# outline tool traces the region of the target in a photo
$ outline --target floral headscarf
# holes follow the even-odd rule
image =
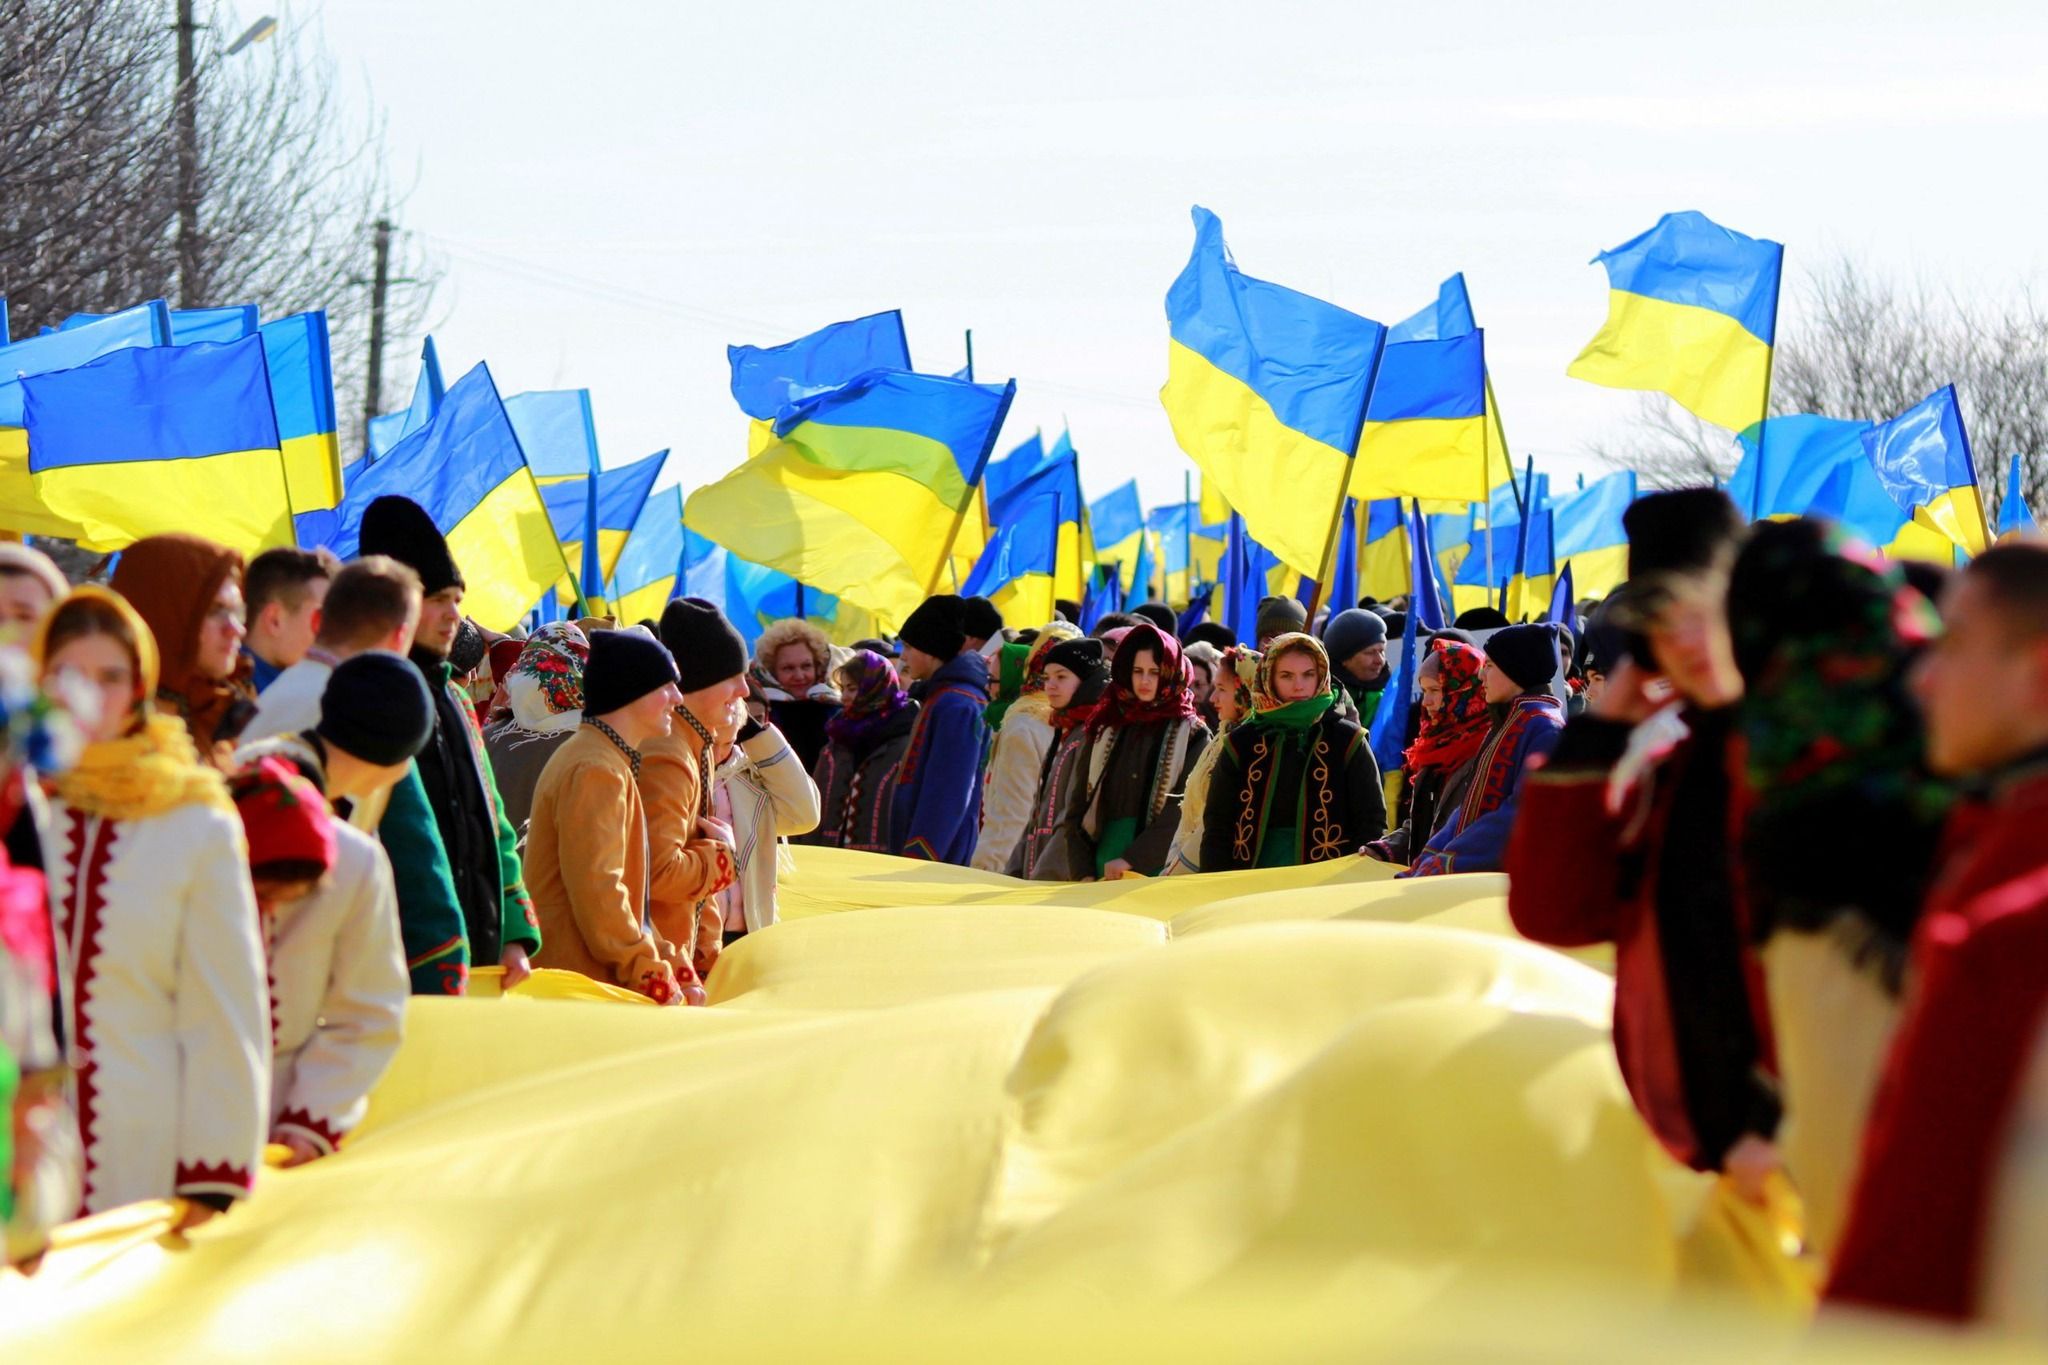
[[[1411,775],[1432,768],[1451,773],[1480,751],[1491,724],[1484,693],[1483,669],[1485,658],[1481,650],[1457,640],[1431,639],[1426,657],[1436,659],[1443,692],[1443,704],[1435,716],[1424,715],[1416,740],[1405,751],[1404,760]]]
[[[910,702],[892,662],[873,650],[857,649],[837,668],[842,701],[841,709],[826,721],[828,739],[862,755],[872,750],[889,724]]]
[[[1253,708],[1249,723],[1264,730],[1302,734],[1322,719],[1338,697],[1331,684],[1331,668],[1324,644],[1306,632],[1287,632],[1273,638],[1259,659],[1253,682]],[[1280,699],[1274,687],[1279,662],[1289,654],[1306,654],[1312,658],[1317,668],[1317,687],[1309,697],[1291,701]]]
[[[1129,627],[1117,644],[1111,668],[1111,684],[1098,711],[1089,722],[1090,731],[1195,718],[1196,712],[1189,686],[1188,671],[1178,642],[1148,621]],[[1131,679],[1138,654],[1151,652],[1160,660],[1161,678],[1158,692],[1150,702],[1139,701],[1132,689]]]
[[[1249,718],[1254,708],[1254,688],[1261,662],[1261,654],[1247,645],[1233,645],[1222,651],[1215,674],[1215,688],[1229,690],[1234,697],[1238,712],[1238,720],[1231,723],[1231,728]]]
[[[506,691],[515,727],[539,734],[551,734],[574,730],[580,724],[583,701],[583,671],[589,655],[588,639],[579,627],[566,621],[543,625],[525,643],[506,680]]]

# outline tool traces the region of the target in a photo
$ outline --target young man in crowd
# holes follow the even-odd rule
[[[2048,1330],[2048,1056],[2041,1045],[2048,997],[2048,579],[2048,543],[2025,540],[1993,547],[1970,563],[1942,595],[1945,631],[1921,664],[1914,683],[1927,720],[1929,757],[1935,771],[1972,781],[1977,797],[1953,817],[1940,870],[1918,927],[1906,1002],[1867,1129],[1850,1211],[1828,1290],[1829,1301],[1991,1324],[2037,1337]]]
[[[662,1005],[684,1004],[683,989],[691,974],[687,944],[677,948],[654,926],[649,909],[651,842],[639,784],[643,746],[670,733],[681,697],[676,666],[667,648],[637,629],[596,631],[584,673],[585,702],[580,727],[550,758],[535,789],[527,845],[528,866],[545,942],[539,965],[565,969],[637,992]]]
[[[1308,630],[1308,617],[1305,607],[1295,598],[1273,595],[1261,599],[1255,617],[1256,646],[1262,653],[1276,636]]]
[[[676,662],[681,699],[670,731],[645,742],[639,782],[647,814],[652,851],[651,916],[655,929],[678,948],[677,967],[686,994],[701,996],[697,980],[712,965],[723,936],[723,920],[714,898],[738,877],[734,832],[711,814],[718,733],[736,733],[746,696],[747,647],[717,606],[698,598],[681,598],[667,604],[660,622],[660,636]]]
[[[503,815],[479,727],[470,705],[454,683],[448,657],[462,622],[463,578],[440,532],[423,509],[405,497],[379,497],[365,510],[358,544],[365,555],[384,554],[411,567],[419,577],[424,601],[410,657],[434,693],[437,717],[432,738],[416,760],[462,911],[470,963],[503,965],[505,989],[514,987],[530,973],[530,955],[542,945],[538,920],[523,883],[515,833]]]
[[[123,552],[109,584],[147,621],[160,652],[161,668],[156,699],[157,710],[183,719],[202,759],[217,765],[229,760],[231,745],[250,716],[254,697],[241,647],[246,631],[242,586],[243,558],[238,552],[196,536],[170,532],[137,541]]]
[[[250,562],[242,580],[248,632],[242,648],[250,660],[252,685],[259,696],[285,670],[303,658],[316,641],[323,602],[333,571],[331,556],[287,547],[266,550]]]
[[[1389,679],[1386,620],[1375,612],[1358,607],[1337,612],[1325,626],[1322,643],[1333,666],[1334,681],[1341,687],[1357,713],[1360,724],[1369,728]]]
[[[980,595],[962,598],[962,623],[965,635],[964,647],[990,661],[992,670],[995,656],[1005,642],[1003,616],[991,600]]]
[[[902,625],[903,663],[921,710],[898,774],[891,828],[892,851],[902,856],[966,866],[971,863],[980,824],[982,773],[990,736],[984,713],[991,695],[987,662],[968,647],[964,603],[957,595],[939,595],[923,601]]]

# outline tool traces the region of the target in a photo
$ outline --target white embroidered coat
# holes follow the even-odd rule
[[[233,811],[193,804],[143,819],[116,822],[87,814],[54,800],[45,849],[54,926],[63,944],[65,1037],[73,1073],[69,1089],[85,1152],[83,1211],[96,1212],[134,1201],[178,1195],[244,1196],[252,1184],[267,1130],[271,1039],[263,946],[239,819]]]
[[[1013,703],[996,734],[984,781],[982,823],[971,865],[978,870],[1004,872],[1016,852],[1031,817],[1047,755],[1057,736],[1050,719],[1051,709],[1039,693]]]

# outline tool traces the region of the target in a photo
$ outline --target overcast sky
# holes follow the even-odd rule
[[[1589,258],[1684,207],[1788,245],[1788,275],[1841,250],[1888,270],[1986,291],[2038,276],[2048,207],[2040,156],[2048,141],[2048,5],[2030,4],[1737,3],[1240,3],[1025,0],[1009,4],[577,0],[302,0],[285,15],[316,24],[353,93],[366,90],[386,115],[397,166],[418,180],[400,220],[447,268],[436,338],[449,378],[487,359],[502,389],[590,387],[607,465],[672,446],[671,477],[691,486],[720,476],[744,455],[744,422],[727,393],[726,343],[778,343],[831,321],[899,306],[918,368],[950,373],[972,326],[978,378],[1019,380],[1001,449],[1070,420],[1091,498],[1136,475],[1149,503],[1177,500],[1186,468],[1156,396],[1165,374],[1164,294],[1191,247],[1190,204],[1219,213],[1240,267],[1390,323],[1420,308],[1448,273],[1466,271],[1512,449],[1568,477],[1588,443],[1625,436],[1636,398],[1565,378],[1564,368],[1605,317],[1606,282]],[[418,339],[398,340],[385,392],[409,393]],[[263,0],[236,0],[235,19],[255,18]]]

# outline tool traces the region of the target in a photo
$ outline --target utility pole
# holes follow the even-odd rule
[[[177,86],[175,93],[175,115],[177,126],[177,182],[179,295],[181,306],[191,308],[203,306],[198,215],[198,146],[194,0],[177,0],[176,44]]]
[[[390,243],[392,226],[388,218],[379,218],[374,225],[375,257],[369,341],[368,369],[366,389],[365,426],[381,414],[381,372],[383,357]]]

